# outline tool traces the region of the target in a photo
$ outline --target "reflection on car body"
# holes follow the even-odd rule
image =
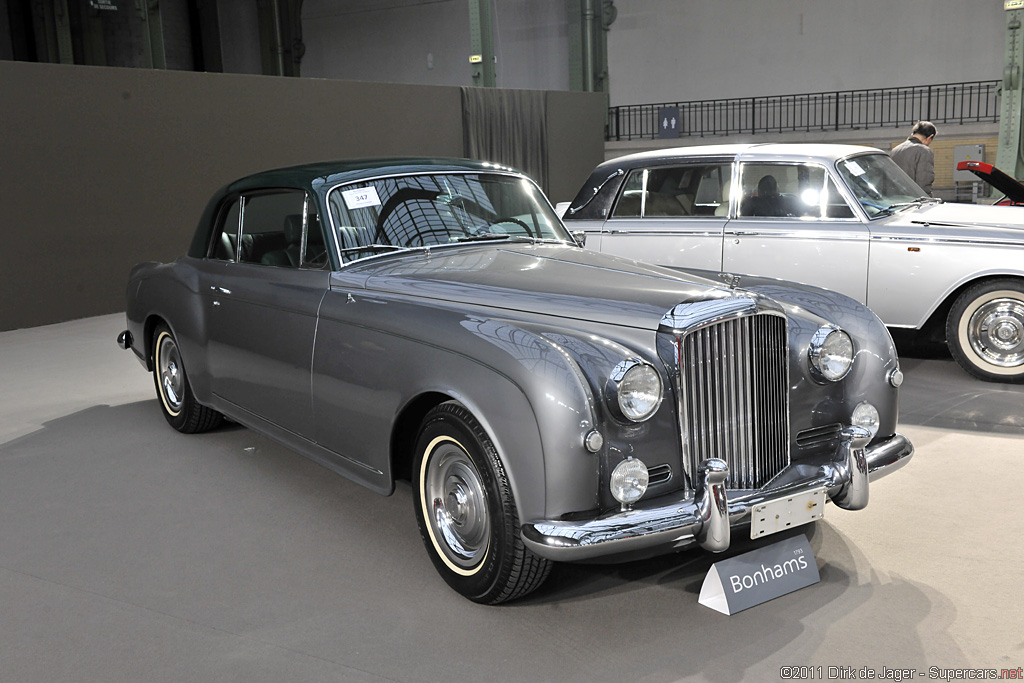
[[[867,304],[888,326],[920,330],[946,340],[954,357],[969,372],[985,380],[1024,382],[1024,218],[1003,207],[945,204],[930,198],[880,150],[865,147],[818,144],[761,144],[704,146],[658,150],[613,159],[599,166],[562,215],[569,230],[584,233],[588,248],[669,266],[755,274],[812,284],[839,291]]]
[[[914,452],[910,442],[896,432],[898,389],[902,378],[893,344],[883,324],[864,306],[840,294],[768,279],[681,273],[583,249],[574,243],[535,184],[512,170],[480,162],[413,159],[312,165],[257,174],[232,183],[213,195],[187,255],[170,264],[144,263],[133,269],[128,287],[127,329],[118,339],[153,373],[159,405],[170,425],[185,433],[211,429],[225,415],[384,495],[401,479],[410,480],[421,537],[434,565],[448,584],[471,600],[491,604],[523,596],[541,585],[554,561],[628,558],[690,547],[724,551],[735,532],[759,537],[777,530],[750,513],[753,505],[768,505],[784,516],[793,494],[804,492],[852,510],[867,505],[869,482],[904,465]]]

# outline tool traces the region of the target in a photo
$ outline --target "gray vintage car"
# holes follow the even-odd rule
[[[187,255],[169,264],[143,263],[133,269],[127,291],[127,330],[118,338],[153,374],[159,406],[171,426],[185,433],[211,429],[225,415],[384,495],[393,492],[396,480],[410,480],[415,514],[427,552],[446,583],[473,601],[493,604],[522,596],[541,585],[554,561],[621,560],[692,547],[725,551],[734,532],[756,538],[821,518],[828,500],[846,509],[864,508],[870,481],[905,465],[914,450],[896,430],[900,364],[887,330],[865,306],[838,293],[766,279],[681,273],[583,249],[573,241],[534,182],[512,170],[476,161],[412,159],[311,165],[256,174],[223,187],[209,202]]]
[[[929,338],[946,341],[959,365],[982,380],[1024,382],[1024,221],[1018,208],[943,203],[929,197],[883,152],[869,147],[817,144],[759,144],[704,146],[657,150],[617,158],[598,166],[563,215],[567,228],[585,233],[588,248],[671,266],[772,276],[834,289],[867,304],[888,326],[922,331]]]

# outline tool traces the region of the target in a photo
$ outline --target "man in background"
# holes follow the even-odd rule
[[[890,155],[899,167],[904,170],[931,197],[934,178],[934,155],[930,146],[937,132],[936,127],[929,121],[919,121],[914,126],[909,138],[891,150]]]

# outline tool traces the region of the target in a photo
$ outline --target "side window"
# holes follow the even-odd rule
[[[741,166],[742,196],[739,213],[741,217],[834,218],[852,218],[853,214],[822,166],[808,164],[764,164],[746,163]]]
[[[318,216],[310,202],[307,206],[306,240],[301,265],[304,268],[319,269],[326,268],[328,264],[326,243],[324,236],[324,231]]]
[[[245,195],[242,210],[242,222],[239,255],[240,262],[291,267],[298,267],[301,247],[304,211],[306,195],[299,191],[287,191]]]
[[[670,217],[711,216],[724,214],[728,204],[728,181],[730,174],[730,164],[693,164],[682,166],[666,166],[635,170],[626,180],[623,191],[613,215],[621,217]]]
[[[647,169],[638,169],[631,172],[624,184],[623,189],[612,215],[618,217],[641,217],[642,201],[646,181]]]
[[[237,248],[240,211],[240,200],[236,197],[221,214],[219,220],[218,225],[213,235],[209,253],[211,259],[229,261],[235,261],[237,257]]]

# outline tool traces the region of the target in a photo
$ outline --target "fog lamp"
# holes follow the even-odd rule
[[[862,402],[855,407],[851,417],[851,421],[853,425],[866,429],[870,433],[872,438],[876,435],[879,429],[879,414],[876,408],[871,404],[867,402]]]
[[[851,337],[845,332],[834,326],[827,325],[818,329],[813,336],[809,348],[809,360],[812,369],[817,376],[823,379],[834,382],[843,379],[850,371],[854,358],[854,346]]]
[[[612,472],[610,485],[612,496],[624,506],[628,506],[641,498],[646,491],[649,481],[648,469],[643,462],[632,457],[628,457],[617,465]]]

